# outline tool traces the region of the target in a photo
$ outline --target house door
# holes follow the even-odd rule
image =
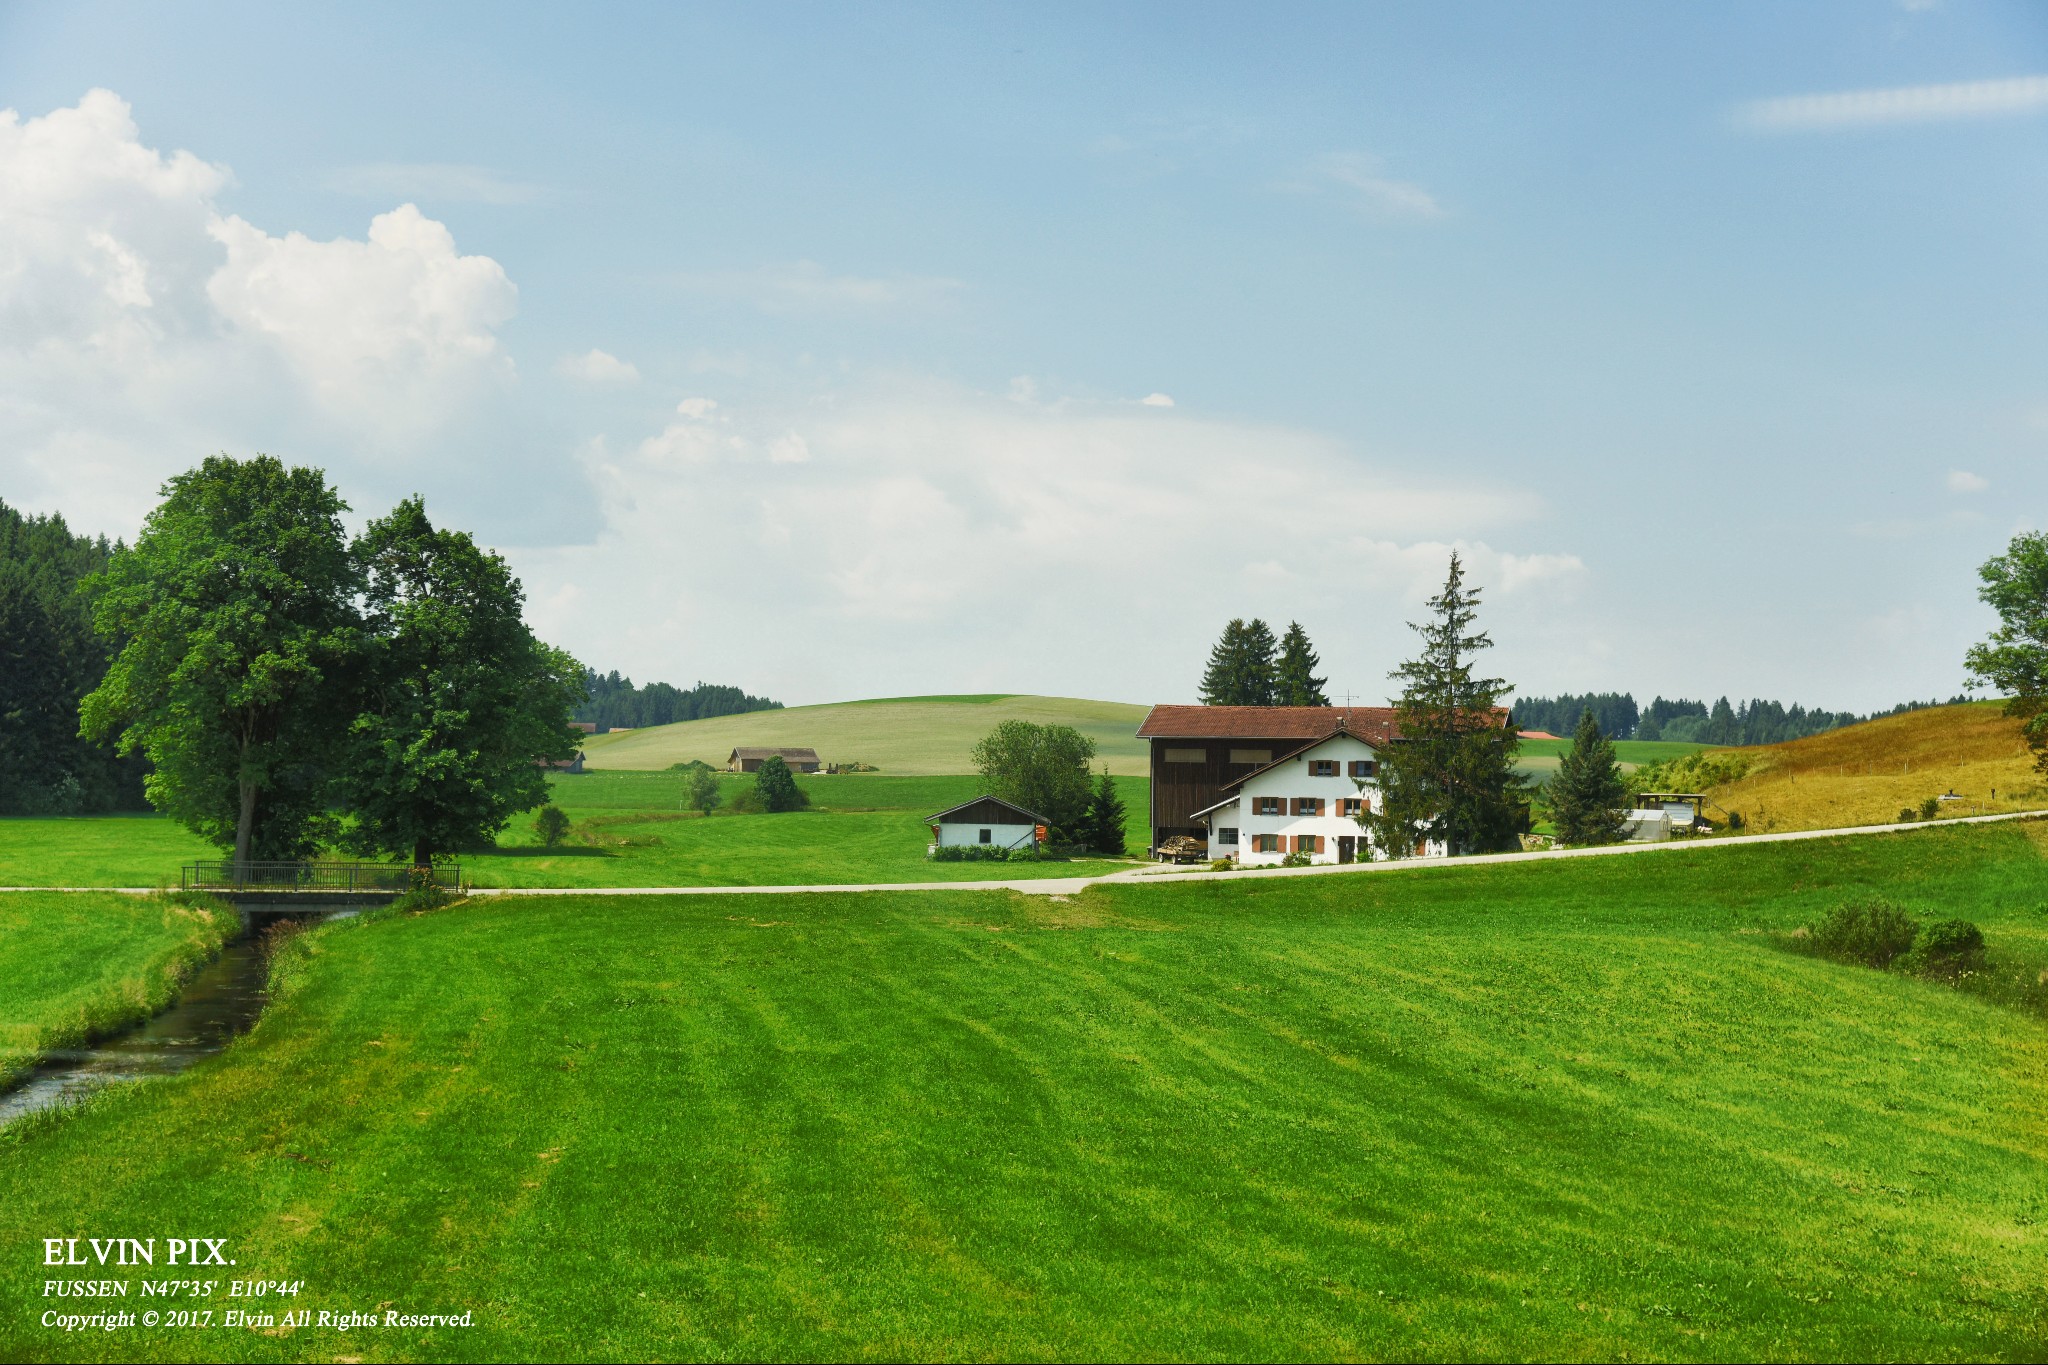
[[[1337,840],[1337,863],[1342,864],[1347,864],[1354,861],[1356,840],[1351,836],[1339,836]]]

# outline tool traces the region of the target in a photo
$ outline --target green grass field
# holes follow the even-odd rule
[[[715,814],[707,819],[681,810],[685,786],[679,773],[626,771],[552,776],[553,799],[577,822],[573,841],[553,851],[541,847],[529,814],[515,820],[492,853],[466,853],[459,857],[466,876],[481,886],[619,886],[772,885],[975,880],[1092,875],[1115,870],[1120,864],[1094,859],[1047,863],[933,863],[923,856],[929,837],[923,817],[982,794],[982,779],[970,776],[895,777],[877,774],[803,777],[799,782],[813,796],[813,811],[772,815]],[[221,857],[219,851],[160,816],[0,818],[0,886],[177,886],[182,863]],[[1127,849],[1141,858],[1148,844],[1146,778],[1117,779],[1126,807]],[[728,797],[751,785],[752,778],[730,777],[720,783]]]
[[[865,762],[893,775],[967,774],[975,771],[970,757],[973,745],[1006,719],[1070,725],[1096,741],[1099,761],[1117,776],[1147,776],[1146,747],[1134,736],[1148,706],[1070,698],[991,694],[976,696],[881,699],[765,711],[592,737],[585,745],[587,767],[599,769],[658,770],[695,759],[723,768],[732,749],[741,746],[809,746],[827,763]]]
[[[1618,740],[1614,742],[1616,757],[1625,770],[1698,751],[1709,746],[1687,742]],[[1524,739],[1520,741],[1518,769],[1544,783],[1556,772],[1562,756],[1570,750],[1572,743],[1570,739],[1556,740]]]
[[[197,903],[179,904],[157,896],[0,892],[0,1084],[25,1069],[46,1051],[100,1036],[163,1008],[188,971],[210,958],[238,924],[232,912]]]
[[[0,1244],[111,1231],[226,1237],[239,1275],[304,1280],[296,1307],[475,1313],[470,1331],[293,1329],[56,1334],[38,1327],[40,1274],[0,1278],[0,1359],[1239,1358],[2038,1359],[2048,1332],[2048,1039],[2042,1020],[1943,987],[1790,954],[1776,937],[1859,889],[1981,922],[1997,958],[2048,964],[2041,830],[1998,827],[1512,866],[1094,889],[1069,902],[965,892],[710,899],[497,901],[322,927],[280,961],[277,1001],[250,1037],[184,1076],[106,1094],[75,1115],[21,1125],[0,1160]]]

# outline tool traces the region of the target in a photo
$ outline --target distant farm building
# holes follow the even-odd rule
[[[793,772],[815,773],[820,770],[821,762],[815,750],[807,747],[740,747],[732,750],[728,762],[728,772],[757,773],[763,762],[772,757],[780,757]]]
[[[996,797],[985,795],[979,798],[928,817],[934,848],[952,846],[979,845],[1013,850],[1033,847],[1042,840],[1048,823],[1043,816]]]
[[[536,760],[537,765],[551,771],[578,774],[584,772],[584,754],[579,751],[570,758],[563,760]]]

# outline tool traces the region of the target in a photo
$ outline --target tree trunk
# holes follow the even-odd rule
[[[430,846],[425,838],[416,839],[413,855],[413,866],[416,870],[425,869],[431,869],[432,863]]]
[[[258,788],[256,782],[244,777],[239,784],[240,800],[235,842],[234,858],[238,871],[249,862],[253,835],[253,826]]]

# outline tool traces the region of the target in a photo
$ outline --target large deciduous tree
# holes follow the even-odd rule
[[[500,557],[478,547],[468,534],[435,528],[416,498],[369,526],[353,547],[364,585],[365,647],[359,710],[349,731],[341,779],[345,801],[354,818],[344,835],[345,844],[359,853],[410,854],[416,867],[430,865],[434,856],[495,836],[515,815],[547,801],[544,762],[572,757],[576,740],[566,721],[584,694],[584,669],[571,657],[536,640],[521,617],[523,590]]]
[[[810,804],[808,794],[801,789],[786,762],[780,755],[771,755],[762,762],[756,773],[756,792],[762,809],[769,813],[780,813],[802,809]]]
[[[121,753],[145,752],[154,768],[144,784],[149,801],[209,840],[232,851],[236,861],[303,856],[316,848],[327,823],[327,761],[346,729],[345,674],[359,639],[352,604],[358,581],[339,519],[346,505],[315,468],[289,468],[267,455],[240,462],[223,454],[170,481],[132,549],[118,551],[86,587],[96,595],[95,625],[102,635],[123,643],[105,677],[81,705],[82,735],[117,738]]]
[[[1964,658],[1972,677],[2007,695],[2006,712],[2024,721],[2024,735],[2035,756],[2036,769],[2048,774],[2048,533],[2029,532],[2013,537],[2005,553],[1994,557],[1981,566],[1979,598],[1998,612],[2000,624],[1985,641],[1971,648]]]
[[[1421,653],[1392,672],[1403,688],[1395,703],[1398,738],[1379,752],[1379,800],[1363,821],[1381,850],[1395,858],[1412,855],[1419,840],[1441,841],[1452,854],[1513,848],[1529,823],[1524,781],[1513,769],[1518,743],[1500,703],[1513,689],[1501,679],[1474,675],[1474,657],[1493,643],[1485,632],[1473,630],[1480,593],[1465,586],[1463,565],[1454,551],[1443,590],[1429,600],[1430,617],[1411,626],[1422,638]]]
[[[1091,801],[1089,765],[1096,753],[1093,740],[1066,725],[1039,725],[1019,719],[1004,722],[977,744],[971,757],[994,795],[1040,815],[1065,836],[1080,832]]]
[[[1625,835],[1627,788],[1611,741],[1601,732],[1595,713],[1589,708],[1583,711],[1575,732],[1572,748],[1564,755],[1549,788],[1549,805],[1559,844],[1585,846],[1615,843]]]
[[[1299,622],[1291,622],[1280,642],[1275,672],[1275,704],[1296,707],[1328,707],[1330,703],[1323,690],[1326,679],[1313,675],[1321,662]]]

